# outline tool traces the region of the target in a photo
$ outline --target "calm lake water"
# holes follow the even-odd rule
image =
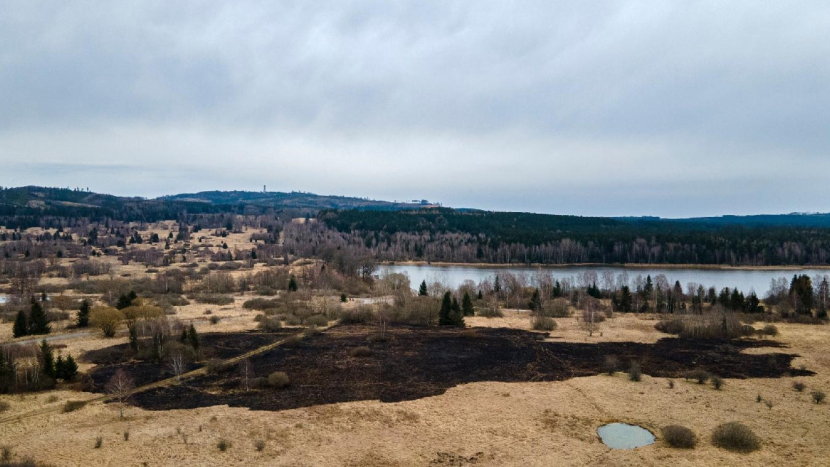
[[[651,275],[652,279],[661,274],[665,275],[672,285],[678,280],[685,290],[688,283],[692,282],[703,285],[707,288],[713,285],[718,290],[724,287],[737,288],[747,294],[752,289],[761,297],[770,289],[771,279],[785,278],[789,281],[794,274],[806,274],[812,277],[830,275],[830,269],[785,269],[775,270],[771,269],[757,270],[729,269],[680,269],[655,267],[651,268],[631,268],[607,266],[587,267],[583,266],[565,267],[481,267],[456,265],[448,266],[422,265],[392,265],[381,268],[381,275],[385,271],[405,274],[409,276],[412,288],[416,289],[424,279],[429,283],[438,281],[455,288],[468,279],[476,283],[486,279],[492,280],[498,272],[510,272],[514,274],[525,274],[532,279],[539,271],[550,274],[555,279],[571,279],[574,284],[579,284],[581,276],[588,271],[596,273],[598,286],[603,287],[603,278],[606,272],[610,272],[617,281],[620,275],[627,274],[629,285],[633,287],[638,274],[644,277]]]

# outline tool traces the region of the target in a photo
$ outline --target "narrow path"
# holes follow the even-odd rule
[[[191,378],[207,374],[206,365],[192,371],[151,383],[135,388],[130,392],[130,396],[147,390],[179,384]],[[223,364],[234,364],[244,359],[267,352],[279,346],[292,339],[304,337],[304,330],[296,334],[292,335],[240,355],[222,361]],[[51,413],[62,412],[64,406],[59,404],[55,406],[46,407],[4,418],[0,418],[0,424],[8,423]],[[102,402],[115,399],[112,395],[105,394],[82,401],[86,404],[102,401]],[[322,333],[332,326],[328,326],[324,328],[319,328]]]

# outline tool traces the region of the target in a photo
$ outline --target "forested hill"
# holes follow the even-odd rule
[[[350,209],[373,210],[393,210],[416,209],[427,205],[426,201],[413,203],[395,202],[384,201],[353,197],[322,195],[300,192],[262,192],[240,191],[207,191],[198,193],[173,195],[159,198],[160,200],[193,201],[228,205],[249,204],[280,209],[309,209],[315,212],[320,209]]]
[[[296,232],[296,239],[305,239],[304,243],[288,241],[297,252],[314,256],[339,241],[335,248],[347,246],[352,253],[390,260],[420,259],[429,261],[562,264],[575,263],[616,263],[744,265],[830,265],[830,214],[763,215],[689,219],[631,218],[610,218],[448,209],[412,203],[400,203],[304,193],[218,191],[176,195],[153,199],[122,197],[60,188],[22,187],[0,189],[0,224],[9,228],[54,227],[72,224],[174,220],[195,225],[268,225],[275,227],[294,217],[316,216],[322,221],[302,228],[308,232]]]
[[[357,209],[372,210],[413,209],[423,207],[422,203],[401,203],[370,200],[356,197],[324,196],[307,193],[254,192],[238,191],[214,191],[191,194],[182,194],[150,199],[135,197],[121,197],[75,189],[28,186],[0,189],[0,218],[6,226],[19,227],[36,226],[43,217],[64,218],[87,218],[96,222],[105,218],[127,222],[136,221],[150,222],[168,219],[180,219],[183,215],[228,213],[233,214],[256,215],[271,211],[294,210],[294,214],[315,216],[319,209]]]
[[[743,225],[715,222],[703,219],[669,220],[654,218],[602,218],[502,212],[463,212],[450,209],[431,209],[417,211],[399,212],[321,211],[318,218],[328,226],[353,240],[357,238],[389,259],[419,259],[435,261],[506,263],[514,262],[554,264],[585,263],[701,264],[722,265],[826,265],[830,260],[830,228],[798,225],[786,225],[779,219],[778,225]]]

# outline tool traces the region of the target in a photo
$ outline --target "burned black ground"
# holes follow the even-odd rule
[[[633,361],[637,361],[645,375],[677,378],[690,369],[702,369],[725,378],[772,378],[813,374],[809,371],[793,369],[790,364],[795,355],[773,351],[762,355],[742,354],[743,349],[754,347],[782,348],[783,344],[773,341],[743,340],[727,342],[717,341],[696,341],[668,338],[649,344],[627,342],[588,344],[543,341],[540,334],[518,330],[481,328],[464,330],[403,326],[391,327],[387,342],[369,342],[366,338],[377,330],[365,325],[337,326],[323,333],[309,337],[290,347],[280,347],[251,359],[257,376],[266,376],[274,371],[287,372],[292,384],[285,389],[257,388],[245,392],[235,371],[198,377],[180,385],[150,390],[134,396],[133,403],[144,408],[155,410],[190,408],[224,404],[260,410],[282,410],[323,404],[361,400],[402,401],[438,395],[456,385],[481,381],[521,382],[536,381],[554,381],[602,373],[606,356],[616,356],[623,371]],[[370,347],[371,356],[355,357],[350,353],[355,347]]]

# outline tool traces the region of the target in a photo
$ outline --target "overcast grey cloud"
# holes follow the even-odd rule
[[[830,6],[825,2],[524,1],[520,2],[401,1],[229,2],[51,2],[10,0],[0,8],[0,185],[82,186],[113,194],[149,196],[210,189],[297,190],[388,199],[430,198],[452,206],[592,215],[646,215],[677,216],[830,210],[830,59]]]

